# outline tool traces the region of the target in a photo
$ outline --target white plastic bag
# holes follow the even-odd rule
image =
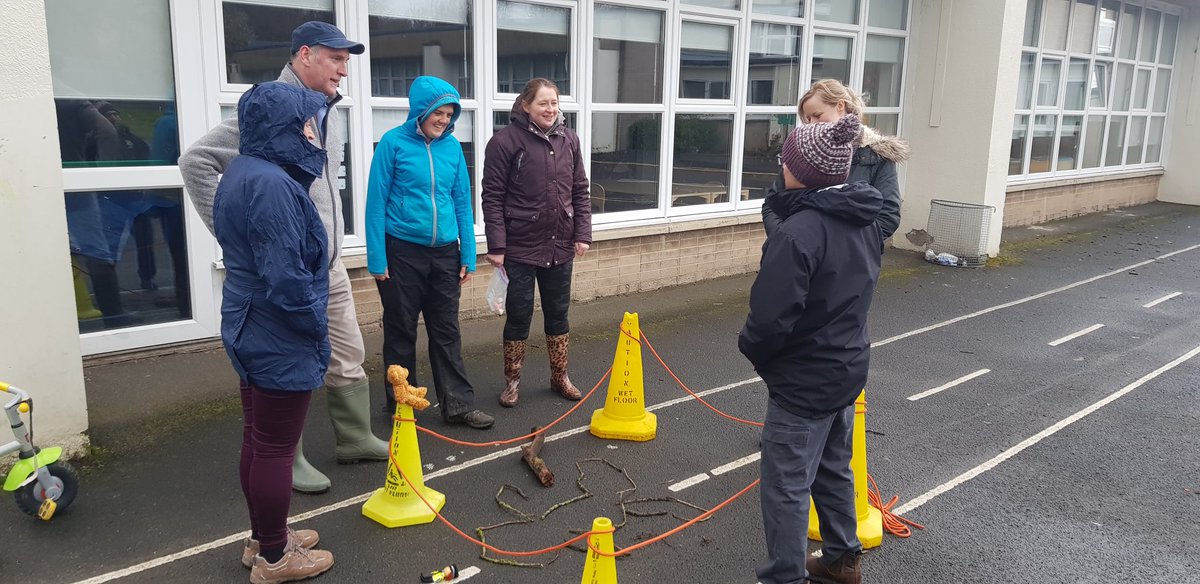
[[[507,290],[509,279],[503,267],[498,267],[494,271],[486,293],[486,299],[489,310],[496,315],[503,315],[505,311],[506,303]]]

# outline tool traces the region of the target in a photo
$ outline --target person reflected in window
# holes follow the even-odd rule
[[[365,213],[368,270],[375,278],[383,309],[383,366],[401,365],[410,371],[409,382],[417,386],[415,365],[418,316],[424,315],[434,386],[445,421],[483,430],[492,426],[495,418],[475,407],[475,393],[462,359],[459,320],[461,289],[475,271],[476,255],[469,177],[462,146],[453,135],[454,124],[461,114],[459,93],[450,83],[436,77],[424,76],[416,78],[409,89],[410,111],[405,123],[385,133],[376,147],[371,165]],[[392,389],[385,379],[384,390],[390,409],[395,409]]]
[[[897,164],[907,160],[910,154],[910,146],[899,137],[882,135],[864,124],[856,145],[851,170],[847,182],[865,181],[883,194],[883,209],[876,222],[883,240],[890,238],[899,226],[901,199],[897,175]],[[860,96],[837,80],[825,79],[816,82],[799,100],[798,109],[801,124],[824,123],[835,122],[848,114],[863,115],[864,104]],[[782,173],[768,189],[762,207],[763,225],[769,237],[793,211],[794,203],[787,195]]]
[[[540,290],[551,373],[551,389],[568,400],[581,400],[581,393],[568,377],[569,320],[573,260],[586,254],[592,242],[590,191],[578,136],[564,124],[564,118],[558,106],[559,92],[555,83],[542,77],[528,81],[510,112],[510,124],[496,133],[486,146],[482,196],[488,252],[485,259],[498,270],[505,270],[509,279],[507,294],[507,315],[503,334],[505,387],[500,396],[501,406],[512,407],[518,403],[520,374],[523,366],[534,306],[534,285]]]
[[[328,240],[320,214],[308,193],[310,185],[324,172],[327,153],[317,145],[313,121],[326,101],[320,93],[284,83],[272,82],[254,86],[240,98],[238,108],[240,155],[229,163],[216,191],[213,209],[215,235],[222,249],[225,274],[222,292],[221,340],[239,378],[243,417],[243,435],[239,474],[250,517],[251,533],[243,548],[242,563],[251,569],[250,582],[284,582],[316,576],[333,566],[332,553],[312,548],[320,538],[314,530],[291,531],[286,525],[291,496],[293,461],[313,390],[322,385],[330,357],[327,308],[329,292]]]

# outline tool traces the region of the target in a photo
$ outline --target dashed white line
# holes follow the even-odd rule
[[[1019,453],[1123,396],[1165,372],[1185,362],[1200,353],[1200,347],[1197,347],[1132,383],[1016,445],[987,461],[900,506],[893,511],[898,516],[916,509],[938,496],[986,472]]]
[[[1145,308],[1150,308],[1156,305],[1176,297],[1182,295],[1182,292],[1174,292],[1148,303],[1142,306]]]
[[[981,376],[990,372],[991,370],[985,368],[951,381],[943,385],[908,397],[908,401],[916,401],[943,391]]]
[[[678,492],[685,489],[700,483],[710,478],[707,473],[702,473],[689,478],[671,485],[667,488],[673,492]]]
[[[1048,343],[1048,346],[1055,347],[1104,327],[1104,324],[1096,324],[1084,329],[1052,341]]]
[[[710,471],[711,475],[718,476],[759,460],[761,456],[761,452],[756,452],[715,468]]]

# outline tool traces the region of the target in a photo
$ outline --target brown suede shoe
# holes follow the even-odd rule
[[[287,547],[298,546],[308,549],[313,548],[319,541],[319,535],[317,531],[313,530],[294,530],[288,527],[288,532]],[[253,567],[254,563],[254,557],[260,552],[260,545],[258,541],[247,537],[245,544],[241,560],[243,565],[248,569]]]
[[[294,546],[289,548],[278,562],[272,564],[260,555],[255,556],[250,578],[251,584],[278,584],[310,578],[321,574],[330,569],[334,563],[332,553],[322,550],[309,550],[298,546]]]
[[[830,564],[826,564],[823,558],[809,556],[806,560],[806,568],[808,572],[808,581],[818,584],[861,584],[861,553],[848,552]]]

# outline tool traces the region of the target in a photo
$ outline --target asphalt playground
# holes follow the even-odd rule
[[[1005,232],[1002,257],[977,270],[932,265],[911,253],[889,250],[871,316],[872,362],[866,419],[869,470],[885,500],[896,496],[895,512],[924,526],[906,539],[889,535],[863,558],[864,582],[902,583],[1200,583],[1200,400],[1200,209],[1157,203],[1137,208]],[[418,434],[424,482],[446,496],[443,523],[388,529],[362,516],[362,503],[384,482],[385,464],[336,465],[323,396],[315,396],[305,436],[307,455],[334,480],[330,493],[292,498],[293,525],[319,530],[337,565],[314,582],[417,583],[421,574],[454,562],[469,583],[579,583],[586,559],[579,546],[530,557],[481,552],[478,537],[500,550],[526,552],[553,547],[590,528],[595,517],[608,517],[620,526],[613,536],[617,550],[649,540],[733,498],[707,520],[616,560],[619,583],[751,583],[764,551],[757,487],[732,498],[758,478],[758,430],[714,413],[686,392],[643,346],[644,396],[657,421],[657,437],[645,442],[598,439],[588,432],[590,416],[603,405],[606,383],[577,411],[549,430],[542,456],[557,478],[553,487],[541,487],[520,458],[519,445],[468,446]],[[93,454],[79,463],[83,481],[76,505],[47,524],[20,514],[15,505],[0,504],[0,582],[83,584],[247,581],[238,559],[247,526],[236,468],[241,432],[235,382],[220,352],[210,350],[88,368]],[[713,407],[737,418],[762,420],[767,390],[736,349],[736,335],[744,320],[751,275],[574,305],[571,377],[586,393],[612,365],[624,312],[637,312],[642,332],[678,378]],[[444,425],[435,407],[416,414],[419,425],[461,441],[502,441],[550,423],[573,406],[550,393],[544,346],[530,347],[520,406],[504,411],[495,402],[503,384],[498,317],[464,323],[465,359],[481,405],[498,416],[495,428],[483,432]],[[377,332],[367,339],[374,379],[380,379]],[[392,421],[377,413],[376,434],[386,437]]]

